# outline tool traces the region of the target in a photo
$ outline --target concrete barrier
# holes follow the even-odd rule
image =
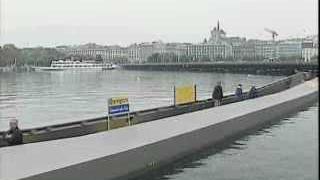
[[[68,179],[86,180],[91,179],[97,180],[102,179],[106,180],[113,179],[127,179],[154,168],[160,166],[229,138],[273,120],[283,117],[313,103],[317,102],[318,98],[318,79],[314,79],[279,93],[217,107],[180,115],[124,128],[78,137],[9,147],[0,148],[0,180],[22,179],[33,180],[45,180]]]

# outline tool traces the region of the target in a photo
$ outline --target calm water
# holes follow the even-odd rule
[[[209,98],[214,85],[218,80],[222,80],[225,91],[232,93],[238,83],[243,83],[246,90],[252,84],[260,86],[282,77],[249,75],[181,72],[153,72],[129,71],[81,72],[65,71],[67,72],[41,72],[19,73],[0,73],[0,129],[6,129],[9,120],[13,118],[19,118],[22,127],[31,127],[77,120],[105,115],[106,111],[107,99],[113,96],[128,96],[132,105],[132,110],[136,110],[169,105],[173,103],[173,85],[197,84],[198,90],[198,99]],[[272,125],[267,126],[256,132],[252,132],[233,142],[211,148],[180,161],[146,175],[137,179],[141,180],[156,180],[160,179],[181,180],[272,180],[280,179],[285,180],[295,179],[300,180],[318,180],[318,104],[280,120],[275,121]]]
[[[13,118],[19,119],[21,127],[26,128],[73,121],[102,116],[106,115],[107,111],[107,99],[116,96],[128,96],[131,106],[132,111],[162,106],[173,105],[173,86],[197,84],[198,99],[202,99],[209,98],[216,81],[221,80],[225,91],[229,92],[233,92],[238,83],[242,83],[245,89],[254,84],[258,86],[279,79],[279,77],[249,75],[229,74],[201,73],[179,72],[154,72],[132,71],[116,71],[83,72],[75,71],[49,72],[8,73],[0,73],[0,130],[7,129],[9,120]]]
[[[134,180],[318,180],[318,169],[319,165],[318,156],[319,153],[318,144],[319,139],[318,134],[318,103],[296,114],[289,115],[288,118],[284,118],[276,121],[272,124],[267,126],[256,132],[252,132],[233,142],[218,146],[193,155],[188,158],[170,165],[166,167],[143,176]]]

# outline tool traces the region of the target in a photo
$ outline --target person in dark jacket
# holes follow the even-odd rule
[[[5,133],[4,137],[8,144],[11,145],[18,145],[23,143],[23,137],[22,133],[18,127],[18,121],[16,120],[11,120],[9,124],[10,128],[10,130]]]
[[[220,106],[221,104],[221,103],[223,96],[223,92],[221,84],[221,81],[218,81],[217,84],[214,89],[212,95],[213,103],[214,101],[214,106]]]
[[[243,96],[242,89],[242,84],[239,84],[237,88],[236,89],[235,94],[237,98],[238,96],[238,100],[242,100]]]
[[[256,98],[257,96],[257,90],[255,86],[252,86],[249,91],[249,98]]]

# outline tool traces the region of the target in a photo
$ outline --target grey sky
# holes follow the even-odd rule
[[[146,42],[160,39],[166,42],[188,42],[197,43],[209,36],[210,29],[214,27],[219,19],[228,36],[243,36],[248,38],[271,39],[270,35],[264,31],[265,27],[276,30],[279,34],[279,38],[299,37],[311,34],[318,34],[318,0],[1,0],[1,35],[0,44],[13,43],[20,47],[29,46],[52,46],[66,44],[70,45],[75,44],[91,42],[108,45],[114,44],[127,45],[136,42]]]

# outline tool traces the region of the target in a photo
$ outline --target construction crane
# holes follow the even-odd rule
[[[272,38],[274,42],[277,35],[278,37],[278,33],[276,31],[266,28],[264,28],[264,30],[272,34]]]

